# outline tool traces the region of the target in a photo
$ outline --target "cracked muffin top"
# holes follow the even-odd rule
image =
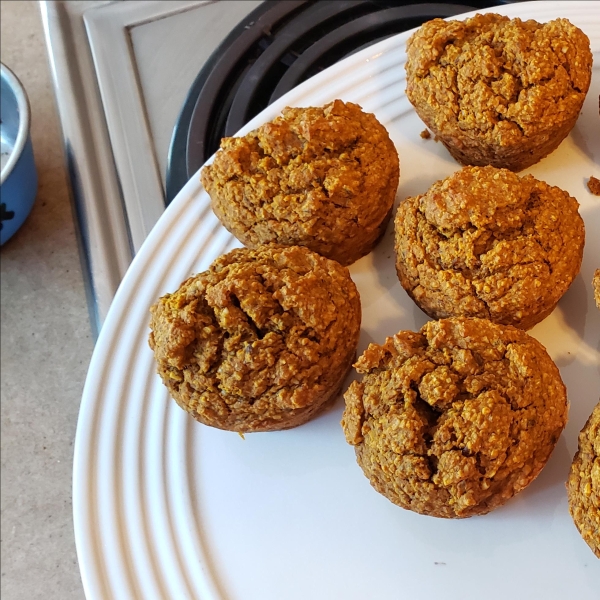
[[[435,19],[424,24],[407,42],[407,96],[421,117],[436,133],[462,163],[479,165],[490,164],[518,171],[536,162],[559,144],[575,123],[591,81],[592,55],[588,37],[566,19],[558,19],[545,23],[515,19],[490,13],[477,15],[463,21]]]
[[[381,345],[371,344],[354,366],[364,378],[353,382],[345,395],[346,406],[342,422],[347,442],[355,446],[358,462],[376,490],[401,507],[432,516],[452,518],[483,514],[503,504],[532,481],[544,466],[566,423],[567,413],[566,391],[557,368],[541,344],[521,330],[492,323],[488,320],[456,318],[427,323],[419,332],[401,331]]]
[[[271,242],[280,244],[305,246],[322,255],[348,265],[370,252],[384,231],[389,219],[398,185],[399,165],[397,152],[386,130],[372,114],[363,112],[359,105],[336,100],[324,107],[286,108],[281,116],[242,137],[224,138],[212,164],[204,167],[201,174],[202,182],[210,196],[213,209],[223,225],[248,247]]]
[[[208,270],[187,279],[175,293],[165,295],[152,306],[149,343],[154,352],[160,376],[176,401],[199,421],[220,428],[243,432],[287,428],[302,424],[337,393],[355,355],[360,328],[361,312],[359,295],[347,269],[305,248],[297,247],[284,248],[271,245],[252,250],[237,249],[217,259]]]
[[[434,184],[424,195],[408,198],[400,204],[395,221],[396,235],[396,267],[401,284],[423,311],[434,318],[461,316],[488,318],[492,321],[528,329],[547,316],[554,308],[580,270],[585,236],[583,221],[578,211],[578,202],[566,192],[529,176],[520,177],[508,170],[491,167],[465,167],[451,176]]]
[[[580,433],[579,438],[578,450],[574,458],[567,485],[570,512],[579,532],[595,554],[600,559],[600,401],[596,406]]]

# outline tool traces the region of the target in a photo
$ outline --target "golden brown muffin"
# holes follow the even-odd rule
[[[593,279],[594,298],[596,305],[600,310],[600,269],[596,269]]]
[[[464,21],[447,21],[436,19],[424,24],[407,42],[407,96],[424,122],[444,144],[455,159],[464,164],[487,165],[519,171],[534,164],[553,151],[568,134],[575,124],[590,85],[592,61],[589,39],[583,32],[565,19],[557,19],[544,24],[492,14],[477,15]]]
[[[271,245],[252,250],[237,249],[217,259],[208,270],[184,281],[177,292],[163,296],[152,306],[149,343],[154,352],[161,378],[178,404],[200,422],[218,428],[241,432],[267,431],[291,428],[306,422],[337,395],[356,353],[361,319],[360,297],[347,269],[305,248],[297,247],[284,248]]]
[[[466,167],[451,176],[434,184],[424,195],[408,198],[400,204],[395,221],[396,268],[401,284],[422,310],[434,319],[455,316],[488,318],[492,321],[528,329],[551,313],[580,270],[584,244],[584,224],[578,212],[578,202],[566,192],[529,176],[520,177],[509,170],[490,167]]]
[[[580,534],[598,558],[600,558],[600,403],[599,401],[580,434],[578,450],[574,457],[567,485],[567,489],[570,513]]]
[[[397,152],[386,130],[372,114],[363,112],[358,105],[337,100],[321,108],[286,108],[281,116],[243,137],[223,139],[212,165],[204,167],[201,174],[202,182],[211,198],[213,210],[226,228],[248,247],[252,248],[264,243],[305,246],[322,255],[348,265],[370,252],[384,232],[390,217],[399,179],[399,165]]]
[[[434,517],[461,518],[484,514],[503,504],[533,481],[546,463],[566,423],[568,407],[565,388],[557,368],[541,344],[521,330],[480,319],[456,318],[427,323],[418,333],[401,331],[381,345],[371,344],[354,366],[363,376],[362,381],[354,381],[345,394],[346,405],[342,424],[348,443],[354,445],[358,463],[376,490],[401,507]]]

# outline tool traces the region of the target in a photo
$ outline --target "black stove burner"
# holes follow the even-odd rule
[[[450,17],[465,12],[511,2],[507,0],[485,1],[467,0],[468,4],[426,3],[367,0],[344,0],[266,1],[237,25],[206,62],[190,89],[174,130],[168,160],[166,190],[167,204],[172,200],[187,181],[218,148],[222,137],[234,135],[241,127],[272,102],[300,83],[345,57],[383,39],[415,27],[435,17]]]

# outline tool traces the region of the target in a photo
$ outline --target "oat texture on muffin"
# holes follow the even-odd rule
[[[580,433],[578,450],[574,457],[567,484],[567,489],[570,513],[578,530],[583,538],[598,558],[600,558],[600,401],[596,406]]]
[[[492,323],[488,320],[456,318],[429,322],[419,332],[401,331],[381,345],[371,344],[354,366],[363,378],[352,383],[345,395],[346,405],[342,423],[347,441],[354,446],[358,463],[375,489],[399,506],[426,515],[448,518],[461,518],[484,514],[500,506],[531,483],[545,465],[566,423],[568,409],[566,391],[557,368],[541,344],[521,330]]]
[[[593,281],[592,280],[595,302],[597,307],[600,309],[600,269],[597,269],[594,274]]]
[[[237,249],[217,259],[208,270],[186,280],[175,293],[165,295],[152,306],[149,343],[154,352],[160,377],[177,403],[201,423],[219,428],[241,432],[265,431],[290,428],[306,422],[337,395],[355,357],[360,328],[361,310],[358,292],[346,268],[305,248],[268,245],[253,250]]]
[[[471,165],[491,165],[518,171],[534,164],[554,150],[568,134],[575,124],[590,84],[592,61],[589,38],[566,19],[557,19],[543,24],[532,20],[524,21],[494,14],[478,15],[463,21],[445,21],[439,18],[426,23],[407,41],[407,96],[420,117],[460,163]]]
[[[396,267],[401,284],[422,310],[433,318],[460,316],[488,318],[495,322],[528,329],[551,313],[580,270],[585,236],[583,221],[578,211],[578,202],[566,192],[536,179],[530,175],[521,177],[508,170],[489,167],[465,167],[451,176],[432,185],[425,194],[409,198],[400,203],[395,220]]]
[[[203,168],[201,175],[203,185],[209,194],[214,212],[226,228],[248,247],[269,243],[305,246],[322,255],[348,265],[370,252],[383,234],[390,218],[399,178],[398,154],[386,130],[372,114],[364,112],[358,105],[337,100],[323,107],[286,108],[281,116],[244,136],[223,139],[213,163]]]

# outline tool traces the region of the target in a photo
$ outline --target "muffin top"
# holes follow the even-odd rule
[[[337,100],[323,107],[286,108],[281,116],[242,137],[224,138],[212,164],[202,169],[202,182],[211,197],[213,208],[223,224],[247,246],[252,247],[267,242],[305,246],[344,265],[350,264],[371,250],[380,233],[381,224],[389,216],[397,190],[399,173],[398,155],[386,130],[372,114],[363,112],[358,105]]]
[[[199,420],[213,426],[241,431],[269,427],[293,418],[297,412],[320,400],[340,383],[355,354],[359,334],[361,314],[359,295],[347,269],[304,248],[264,246],[255,250],[237,249],[217,259],[208,270],[187,279],[175,293],[163,296],[152,307],[150,345],[154,351],[159,373],[175,399]]]
[[[465,167],[451,176],[434,184],[424,195],[408,198],[400,204],[395,222],[396,234],[397,271],[403,286],[426,313],[435,318],[454,316],[476,316],[527,329],[549,314],[580,270],[584,241],[584,223],[578,212],[578,202],[566,192],[529,176],[520,177],[509,170],[490,167]]]
[[[355,365],[363,380],[353,382],[345,395],[346,407],[342,423],[348,443],[356,446],[357,459],[374,487],[396,504],[420,513],[441,517],[465,517],[488,512],[528,485],[545,464],[566,422],[567,412],[566,391],[557,368],[541,344],[519,329],[493,324],[489,320],[456,318],[429,322],[417,333],[401,331],[381,345],[371,344]]]
[[[513,146],[550,128],[557,128],[579,110],[590,84],[592,59],[589,40],[583,32],[565,19],[557,19],[544,24],[531,20],[523,21],[489,13],[476,15],[464,21],[435,19],[424,24],[407,42],[407,98],[424,113],[425,118],[443,135],[458,131],[467,135],[472,134],[489,143],[501,146]]]
[[[580,434],[578,451],[575,455],[567,484],[570,511],[575,523],[583,538],[595,554],[600,558],[600,401],[593,411]]]

